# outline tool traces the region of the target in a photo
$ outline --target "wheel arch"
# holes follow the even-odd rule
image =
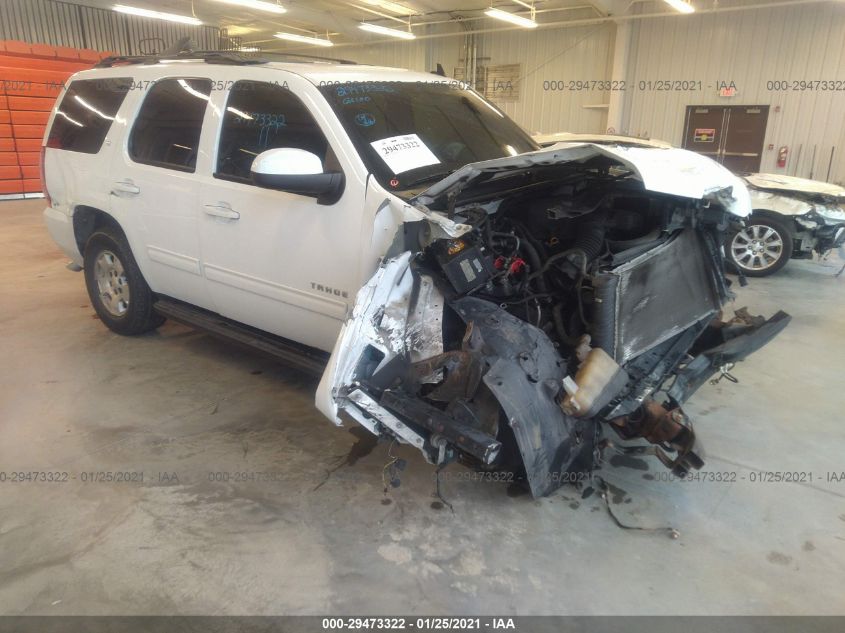
[[[85,245],[90,237],[97,229],[107,226],[116,230],[125,235],[125,233],[117,220],[109,213],[95,207],[84,205],[79,205],[74,208],[73,216],[73,228],[75,240],[80,253],[84,253]]]
[[[790,237],[794,239],[796,238],[797,228],[793,217],[769,209],[761,208],[754,208],[746,220],[746,224],[755,217],[760,217],[772,219],[777,221],[785,227],[790,232]]]

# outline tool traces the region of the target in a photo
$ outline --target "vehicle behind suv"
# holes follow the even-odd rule
[[[748,187],[752,202],[752,213],[744,226],[731,232],[728,237],[728,256],[731,263],[746,275],[759,277],[771,275],[785,266],[790,259],[810,259],[815,255],[822,258],[845,243],[845,188],[828,183],[783,175],[758,173],[742,176]]]
[[[415,446],[434,465],[458,460],[478,469],[507,471],[540,496],[599,464],[608,428],[625,440],[646,439],[652,453],[679,476],[703,465],[693,429],[679,405],[715,372],[724,373],[783,329],[789,316],[720,318],[722,305],[731,297],[721,245],[733,219],[749,214],[749,196],[742,182],[711,160],[685,150],[573,142],[543,150],[499,109],[462,84],[435,75],[349,64],[278,62],[214,53],[152,59],[120,57],[73,76],[51,115],[44,150],[46,221],[52,237],[83,271],[91,302],[105,325],[119,334],[139,334],[172,317],[324,373],[316,394],[317,407],[334,423],[355,422],[376,434]]]

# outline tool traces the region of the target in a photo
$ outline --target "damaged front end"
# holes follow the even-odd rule
[[[625,440],[647,440],[651,453],[680,477],[704,464],[691,423],[679,406],[715,373],[729,377],[732,365],[766,343],[787,325],[789,317],[782,312],[767,320],[742,313],[724,322],[720,308],[730,297],[721,246],[731,215],[747,215],[747,194],[742,184],[711,161],[683,151],[652,148],[624,149],[577,143],[522,156],[466,166],[413,199],[408,219],[380,268],[359,293],[353,315],[343,329],[318,392],[318,407],[338,424],[344,414],[377,434],[416,446],[431,463],[442,465],[455,459],[480,470],[506,470],[524,479],[534,496],[546,495],[570,479],[570,473],[595,469],[607,428]]]

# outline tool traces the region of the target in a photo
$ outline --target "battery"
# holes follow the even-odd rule
[[[462,239],[438,241],[432,246],[435,258],[455,290],[460,294],[464,294],[486,283],[492,276],[491,264],[478,247],[472,245]]]

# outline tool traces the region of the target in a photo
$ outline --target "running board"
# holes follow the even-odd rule
[[[205,332],[215,337],[230,341],[266,355],[317,377],[321,376],[329,359],[329,354],[321,351],[256,329],[226,318],[214,313],[170,298],[159,297],[153,307],[156,312],[165,317]]]

